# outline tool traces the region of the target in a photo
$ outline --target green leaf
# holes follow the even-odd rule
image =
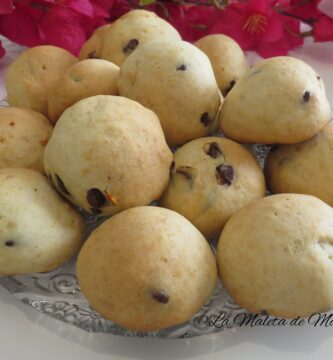
[[[140,2],[139,2],[141,6],[144,6],[152,4],[156,2],[156,0],[140,0]]]

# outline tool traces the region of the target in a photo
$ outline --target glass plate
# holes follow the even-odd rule
[[[236,315],[247,311],[236,305],[219,282],[214,292],[205,305],[190,321],[174,327],[152,332],[137,332],[129,331],[100,316],[97,312],[92,309],[80,291],[75,272],[75,259],[74,259],[55,270],[47,273],[37,273],[21,276],[0,276],[0,284],[10,291],[17,299],[39,311],[54,318],[87,331],[95,333],[107,333],[125,336],[169,338],[186,338],[225,330],[235,326],[233,320],[222,326],[222,322],[215,321],[222,318],[235,319]],[[87,224],[87,230],[86,237],[97,226],[105,220],[86,213],[80,210]],[[259,145],[247,146],[255,154],[262,167],[268,150],[267,146]],[[0,103],[1,107],[9,106],[5,98]],[[210,244],[215,252],[215,243]]]

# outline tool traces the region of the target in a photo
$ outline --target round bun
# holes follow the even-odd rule
[[[6,87],[9,105],[12,106],[27,108],[41,113],[48,116],[48,96],[54,85],[61,75],[72,65],[78,60],[66,50],[53,46],[47,45],[43,45],[28,49],[18,56],[13,63],[9,65],[6,77]]]
[[[202,51],[187,42],[166,40],[147,43],[134,52],[121,67],[118,85],[120,94],[137,101],[154,111],[160,119],[167,141],[171,145],[180,145],[190,140],[211,134],[217,127],[218,112],[223,98],[218,88],[209,59]]]
[[[56,268],[77,253],[81,244],[84,227],[82,219],[52,188],[43,175],[30,169],[14,168],[0,169],[0,206],[1,210],[0,217],[0,275],[7,275],[23,274],[35,272],[46,272]]]
[[[124,211],[108,220],[95,230],[85,243],[79,255],[77,263],[77,274],[81,290],[95,310],[108,319],[130,330],[145,331],[156,330],[173,326],[189,320],[203,306],[215,287],[217,275],[215,258],[206,240],[194,226],[182,216],[170,210],[154,207],[138,207]]]
[[[44,160],[46,173],[50,176],[53,183],[61,193],[73,203],[92,213],[107,215],[111,215],[127,208],[143,205],[147,205],[161,196],[168,183],[170,165],[172,161],[172,154],[166,143],[159,121],[155,114],[134,101],[121,97],[115,96],[99,95],[81,100],[65,111],[59,119],[56,125],[52,136],[46,148]]]
[[[47,118],[41,114],[27,109],[10,107],[8,108],[0,108],[0,168],[15,167],[29,168],[40,172],[44,172],[43,158],[46,145],[52,133],[53,129]]]
[[[174,155],[174,165],[171,172],[172,176],[168,187],[162,199],[161,205],[178,212],[189,220],[208,238],[218,238],[225,223],[235,212],[255,199],[265,196],[265,179],[262,171],[252,154],[242,146],[230,140],[217,137],[208,137],[191,141],[178,149]]]
[[[266,160],[265,167],[265,173],[269,189],[273,193],[296,193],[307,194],[316,196],[333,207],[333,189],[331,185],[333,182],[333,122],[329,122],[317,135],[309,140],[299,144],[289,145],[282,145],[272,148]]]
[[[248,68],[245,56],[238,43],[228,36],[221,34],[211,34],[213,35],[208,35],[200,39],[194,44],[207,55],[211,63],[217,83],[223,95],[226,96],[231,89],[242,75],[246,72]]]
[[[84,43],[80,51],[79,58],[79,60],[90,59],[96,59],[101,58],[102,45],[106,34],[109,29],[111,25],[112,24],[107,24],[96,29],[89,39]]]
[[[220,238],[217,251],[219,274],[225,287],[238,304],[254,313],[265,311],[274,316],[285,318],[306,317],[313,313],[325,311],[333,307],[333,209],[317,198],[309,195],[291,194],[280,194],[267,197],[254,202],[237,212],[227,223]]]
[[[307,140],[320,131],[330,118],[330,107],[325,92],[323,81],[310,66],[298,59],[290,57],[275,57],[260,62],[250,68],[231,90],[226,98],[224,105],[220,114],[220,128],[227,137],[242,143],[281,144],[292,144]]]
[[[96,95],[118,95],[117,81],[119,73],[119,67],[108,61],[99,59],[89,59],[78,62],[68,69],[60,78],[50,93],[48,103],[48,111],[51,121],[56,122],[65,109],[66,109],[78,101],[85,98]]]
[[[119,18],[114,22],[111,25],[104,38],[101,54],[101,58],[111,61],[120,66],[133,51],[141,47],[141,45],[154,40],[164,40],[162,39],[173,41],[182,39],[175,28],[171,26],[168,22],[159,17],[154,12],[143,10],[132,10]]]

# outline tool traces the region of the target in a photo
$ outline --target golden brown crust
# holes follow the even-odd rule
[[[109,29],[111,25],[112,24],[107,24],[96,29],[92,35],[83,45],[80,51],[79,58],[79,60],[90,59],[97,59],[101,58],[101,54],[103,43],[105,36]]]
[[[204,304],[215,287],[217,274],[215,258],[205,238],[184,217],[170,210],[154,207],[137,207],[122,212],[109,219],[93,232],[84,245],[79,255],[77,263],[77,274],[81,290],[92,306],[105,317],[130,330],[145,331],[156,330],[176,325],[189,320]]]
[[[247,70],[248,68],[245,56],[239,45],[231,38],[222,34],[211,34],[213,35],[208,35],[200,39],[196,42],[194,44],[207,55],[212,65],[217,83],[223,95],[226,96],[227,94],[239,79]]]
[[[154,111],[159,118],[168,144],[172,146],[183,144],[190,140],[209,135],[216,129],[218,115],[223,99],[216,82],[212,68],[208,58],[203,52],[191,44],[181,41],[159,40],[144,45],[133,53],[124,63],[121,68],[118,82],[118,86],[120,94],[137,101]]]
[[[331,185],[333,181],[333,170],[332,166],[333,160],[333,123],[329,122],[318,134],[309,140],[299,144],[289,145],[281,145],[272,149],[267,157],[265,165],[265,173],[268,185],[272,193],[296,193],[307,194],[316,196],[333,207],[333,189]]]
[[[178,212],[188,219],[208,238],[218,238],[225,223],[238,210],[252,201],[264,196],[266,191],[263,173],[259,165],[251,153],[242,146],[228,139],[217,137],[208,137],[194,140],[179,148],[174,155],[174,167],[169,185],[161,200],[161,205],[165,207]]]
[[[235,301],[245,308],[255,313],[260,313],[263,309],[273,316],[292,318],[297,316],[304,317],[310,314],[328,309],[333,306],[333,262],[333,239],[332,235],[333,223],[333,210],[319,199],[309,195],[287,194],[278,194],[261,199],[243,208],[231,218],[224,228],[218,244],[217,257],[220,277],[224,285]]]
[[[323,82],[313,69],[302,61],[291,57],[276,57],[259,62],[250,68],[231,90],[226,98],[220,114],[219,123],[220,128],[227,137],[242,143],[279,144],[294,144],[309,139],[321,130],[330,119],[331,110],[326,96]]]
[[[66,50],[54,46],[46,45],[42,45],[25,50],[8,68],[6,78],[6,87],[8,98],[8,102],[10,106],[23,107],[39,112],[47,116],[48,114],[48,95],[59,78],[67,69],[78,60]]]
[[[169,181],[169,170],[172,159],[172,154],[166,143],[158,118],[155,114],[138,103],[123,97],[107,95],[98,95],[81,100],[66,110],[59,119],[45,151],[44,161],[46,173],[61,178],[61,183],[54,178],[54,182],[63,195],[71,201],[89,212],[110,215],[134,206],[147,205],[161,196]]]
[[[101,54],[101,58],[111,61],[120,67],[127,57],[144,44],[152,41],[166,39],[164,40],[177,41],[182,39],[176,29],[166,21],[150,11],[136,9],[125,14],[112,23],[104,37]]]
[[[52,133],[53,128],[46,117],[39,113],[27,109],[19,108],[9,107],[7,108],[0,108],[0,168],[13,167],[18,167],[29,168],[40,172],[44,172],[43,158],[44,154],[44,150]]]
[[[60,78],[49,95],[48,104],[48,111],[50,120],[55,123],[64,110],[80,100],[91,96],[100,95],[118,95],[118,90],[117,83],[119,72],[119,67],[108,61],[99,59],[87,59],[79,62],[70,67]]]
[[[84,225],[82,219],[68,203],[63,200],[49,184],[43,175],[33,170],[20,168],[8,168],[0,170],[0,204],[1,210],[0,225],[1,229],[0,236],[0,274],[4,275],[23,274],[49,271],[56,268],[76,254],[80,248],[84,229]]]

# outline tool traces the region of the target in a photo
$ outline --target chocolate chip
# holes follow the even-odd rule
[[[218,143],[214,142],[206,145],[209,145],[208,149],[206,149],[206,154],[215,159],[223,155],[219,147]]]
[[[317,80],[321,80],[321,77],[318,75],[316,75]]]
[[[202,114],[200,120],[201,123],[205,126],[209,126],[212,122],[212,121],[209,117],[209,116],[208,112],[206,112]]]
[[[187,68],[188,67],[184,64],[182,64],[177,67],[177,71],[185,71]]]
[[[169,297],[165,290],[159,290],[152,293],[152,296],[157,302],[165,304],[169,302]]]
[[[229,85],[225,88],[224,89],[222,92],[223,96],[226,96],[234,86],[237,83],[235,82],[237,81],[234,80],[230,81]]]
[[[311,94],[310,91],[305,91],[303,95],[303,102],[309,102]]]
[[[192,168],[188,166],[182,166],[177,168],[176,173],[182,175],[188,180],[192,180],[192,176],[191,171]]]
[[[170,166],[170,171],[169,176],[171,177],[173,175],[175,167],[175,163],[173,160]]]
[[[16,243],[12,240],[8,240],[5,242],[5,246],[10,247],[14,246],[15,244]]]
[[[97,55],[96,51],[91,51],[93,52],[88,53],[88,58],[91,59],[98,59],[99,57]]]
[[[98,214],[102,213],[102,210],[97,208],[90,208],[90,210],[92,213],[97,215]]]
[[[274,152],[280,148],[280,146],[278,145],[272,145],[270,149],[270,152]]]
[[[139,44],[139,40],[135,39],[131,39],[127,44],[127,45],[123,47],[123,51],[126,55],[127,54],[133,51]]]
[[[234,170],[232,166],[223,164],[216,167],[216,171],[215,173],[218,184],[223,185],[230,186],[232,183],[234,179]]]
[[[65,194],[68,195],[70,195],[69,191],[67,189],[64,184],[64,183],[60,177],[56,174],[55,175],[57,183],[57,185],[60,191]]]
[[[105,196],[104,195],[100,190],[96,188],[91,188],[93,189],[88,190],[87,195],[87,201],[91,206],[93,208],[99,208],[103,206],[105,204],[106,200]]]

